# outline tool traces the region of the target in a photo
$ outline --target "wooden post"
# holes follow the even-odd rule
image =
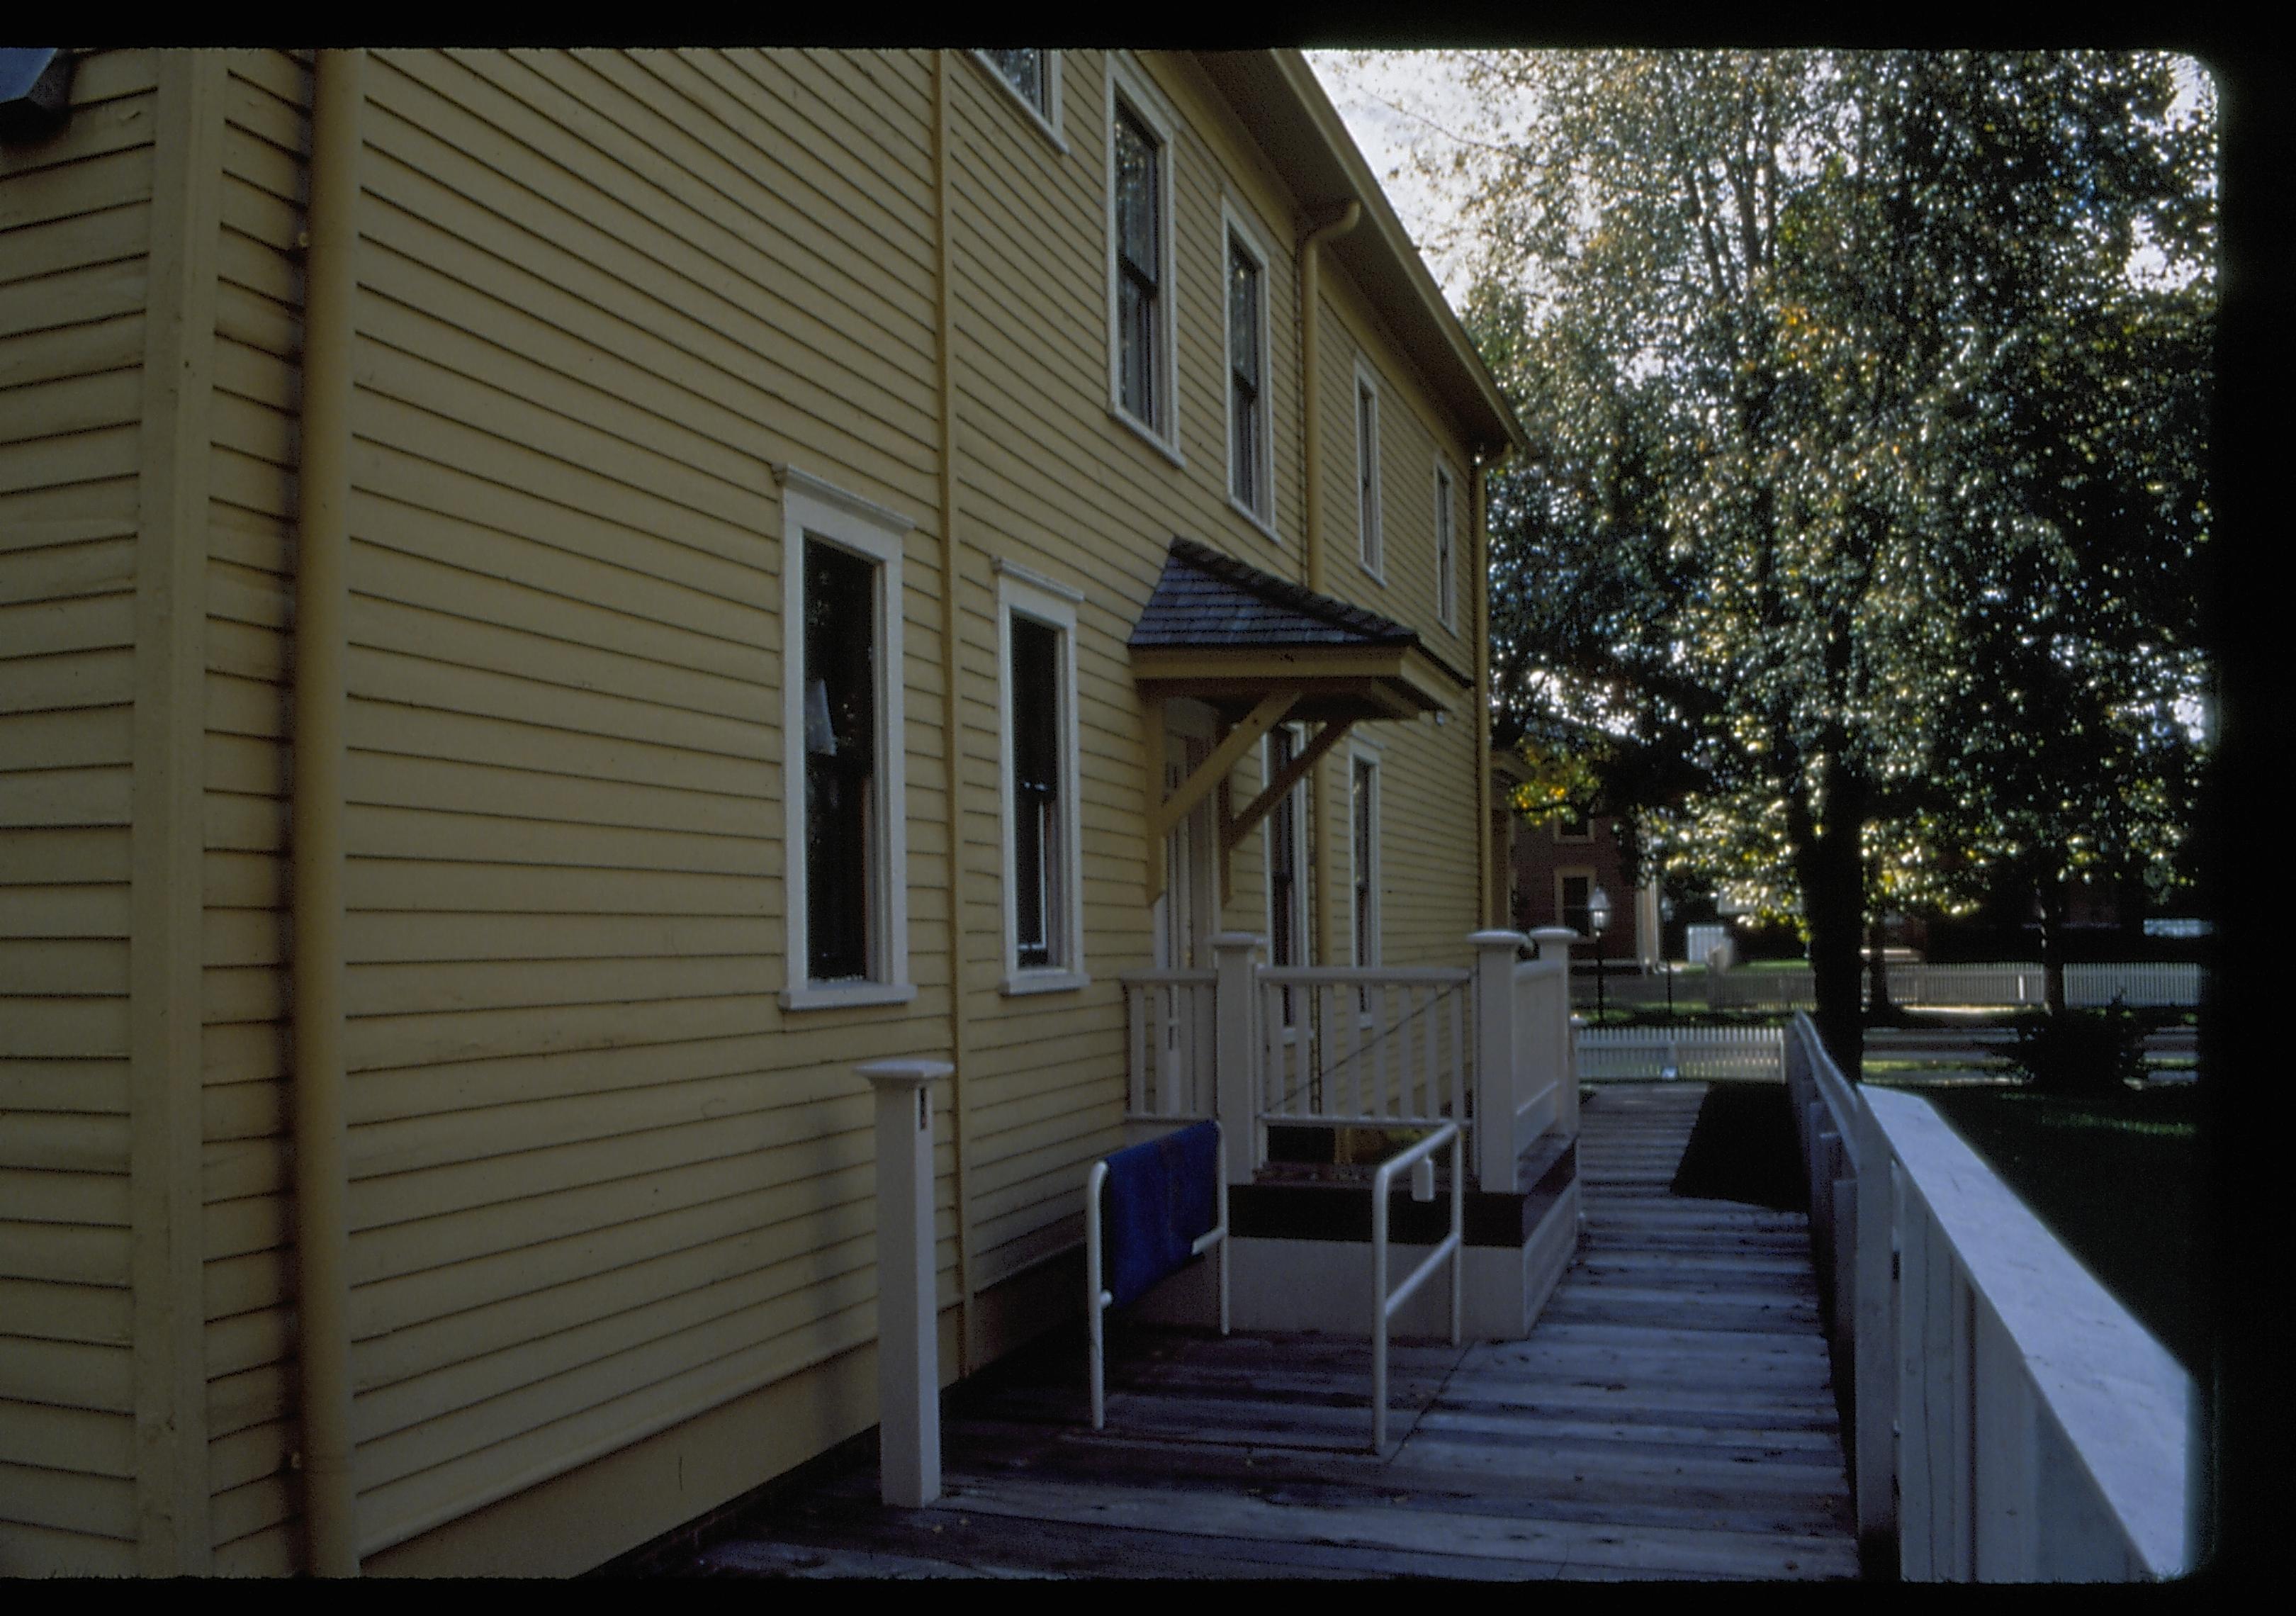
[[[1254,1079],[1256,983],[1255,955],[1264,939],[1247,932],[1221,932],[1213,939],[1217,976],[1215,987],[1215,1109],[1221,1126],[1226,1180],[1230,1184],[1252,1183],[1258,1162],[1260,1133],[1257,1087]]]
[[[1522,1093],[1535,1086],[1536,1075],[1515,1070],[1516,1038],[1513,971],[1522,937],[1515,931],[1494,930],[1476,931],[1467,939],[1475,951],[1475,1159],[1478,1184],[1488,1192],[1513,1192],[1520,1144],[1515,1136],[1515,1119]],[[1558,1085],[1567,1075],[1558,1069],[1552,1076]]]
[[[1578,1096],[1569,951],[1578,934],[1567,927],[1536,928],[1528,935],[1536,945],[1539,961],[1554,957],[1560,961],[1558,1024],[1554,1034],[1558,1079],[1556,1123],[1568,1138],[1577,1136]]]
[[[885,1059],[857,1067],[875,1090],[876,1106],[881,1497],[889,1506],[916,1508],[935,1501],[941,1492],[931,1125],[929,1087],[955,1070],[949,1062]]]

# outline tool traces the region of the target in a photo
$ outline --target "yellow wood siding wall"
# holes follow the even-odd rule
[[[138,478],[157,80],[150,55],[117,52],[79,63],[70,125],[54,138],[0,152],[0,1576],[136,1570],[130,1208],[129,911]]]
[[[870,1109],[855,1061],[939,1047],[946,1025],[947,846],[938,768],[939,596],[929,63],[922,56],[385,54],[370,70],[352,522],[348,863],[355,1411],[363,1546],[387,1546],[870,1339],[874,1301]],[[767,466],[784,461],[918,519],[904,565],[913,1004],[870,1010],[783,1012],[781,505]],[[944,1216],[943,1268],[954,1273],[953,1210]]]
[[[1307,220],[1235,118],[1191,64],[1139,63],[1176,113],[1170,316],[1177,333],[1177,467],[1108,412],[1105,57],[1065,56],[1066,152],[972,62],[949,63],[956,390],[958,802],[946,798],[931,53],[377,53],[367,72],[352,452],[346,811],[354,1428],[361,1547],[376,1569],[453,1570],[484,1539],[467,1524],[594,1460],[596,1486],[713,1409],[749,1421],[764,1388],[817,1384],[816,1448],[875,1416],[864,1355],[874,1331],[871,1107],[856,1062],[946,1052],[952,930],[964,937],[975,1349],[992,1356],[1065,1314],[1037,1263],[1074,1251],[1085,1162],[1119,1141],[1124,972],[1149,960],[1143,724],[1124,644],[1176,533],[1286,577],[1304,577],[1296,262]],[[130,1413],[128,763],[150,58],[93,58],[64,139],[0,168],[0,1522],[41,1568],[135,1569]],[[217,115],[200,717],[206,1515],[213,1570],[279,1573],[298,1556],[285,945],[293,548],[308,62],[283,52],[225,57]],[[916,522],[904,548],[910,1004],[784,1012],[783,508],[770,466],[786,462]],[[995,573],[998,558],[1077,588],[1086,966],[1081,989],[1006,997]],[[1431,454],[1456,474],[1463,560],[1467,457],[1363,300],[1326,256],[1323,362],[1327,588],[1414,627],[1470,671],[1466,644],[1433,621]],[[1472,714],[1464,692],[1450,723],[1375,726],[1385,768],[1385,958],[1456,962],[1475,921]],[[1268,264],[1275,541],[1228,504],[1222,201],[1256,226]],[[1353,563],[1353,359],[1382,372],[1388,585]],[[616,1505],[628,1541],[765,1478]],[[1227,925],[1265,931],[1260,836],[1235,861]],[[948,1109],[937,1156],[944,1305],[957,1300]],[[1327,765],[1344,956],[1345,768]]]
[[[279,52],[227,55],[218,230],[207,594],[205,901],[203,963],[209,1418],[211,1524],[217,1571],[283,1573],[296,1566],[294,1450],[297,1373],[292,1353],[288,935],[291,629],[303,284],[298,237],[304,227],[312,72],[308,59]]]

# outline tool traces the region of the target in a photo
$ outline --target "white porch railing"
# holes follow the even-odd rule
[[[1785,1058],[1811,1191],[1812,1242],[1841,1378],[1850,1402],[1854,1487],[1861,1546],[1913,1580],[2139,1580],[2177,1576],[2194,1563],[2197,1405],[2193,1380],[1920,1096],[1845,1082],[1806,1018],[1795,1018]]]
[[[1521,962],[1521,934],[1498,931],[1473,934],[1474,967],[1274,967],[1256,964],[1259,939],[1235,932],[1214,939],[1215,970],[1152,970],[1121,977],[1128,1013],[1128,1120],[1221,1119],[1228,1181],[1245,1182],[1266,1162],[1268,1124],[1431,1127],[1455,1121],[1473,1136],[1473,1167],[1480,1184],[1512,1187],[1521,1149],[1548,1129],[1575,1130],[1577,1088],[1568,999],[1568,931],[1538,932],[1542,958]]]
[[[1215,1114],[1211,1086],[1216,973],[1210,970],[1159,970],[1127,974],[1119,979],[1127,1001],[1128,1073],[1127,1120],[1201,1120]]]
[[[1314,1121],[1336,1125],[1433,1125],[1467,1118],[1472,1053],[1467,1039],[1471,973],[1466,969],[1355,967],[1269,968],[1258,969],[1260,1117],[1269,1122]]]
[[[1784,970],[1742,969],[1693,974],[1613,971],[1604,978],[1600,997],[1611,1005],[1644,1008],[1670,1003],[1680,1009],[1794,1010],[1815,1005],[1814,975],[1806,966]],[[1995,962],[1966,964],[1891,964],[1886,972],[1889,998],[1900,1006],[2039,1006],[2046,1003],[2046,969],[2035,963]],[[2195,963],[2131,963],[2066,965],[2066,1004],[2076,1008],[2103,1006],[2118,993],[2131,1006],[2194,1007],[2200,1003],[2204,969]],[[1582,1006],[1597,998],[1594,976],[1582,972],[1573,989]],[[1871,998],[1871,966],[1865,971],[1862,992]]]

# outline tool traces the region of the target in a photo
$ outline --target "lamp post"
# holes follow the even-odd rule
[[[1605,890],[1597,885],[1590,895],[1588,901],[1588,916],[1595,944],[1595,961],[1597,971],[1597,1025],[1603,1024],[1606,1019],[1606,962],[1602,940],[1611,915],[1611,901]]]

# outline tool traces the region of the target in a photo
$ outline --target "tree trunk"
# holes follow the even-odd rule
[[[1799,793],[1789,800],[1788,815],[1810,946],[1816,1007],[1814,1021],[1822,1041],[1843,1075],[1855,1080],[1861,1069],[1863,1019],[1859,949],[1864,927],[1865,866],[1860,837],[1868,792],[1865,780],[1831,754],[1824,766],[1823,822],[1818,824]]]
[[[2054,877],[2045,877],[2038,885],[2042,923],[2042,947],[2047,1011],[2052,1017],[2061,1017],[2066,1011],[2065,976],[2065,925],[2070,906],[2063,882]]]
[[[1867,1025],[1894,1025],[1895,1009],[1890,998],[1882,917],[1877,905],[1870,918],[1871,952],[1870,980],[1871,983],[1866,1016]]]

